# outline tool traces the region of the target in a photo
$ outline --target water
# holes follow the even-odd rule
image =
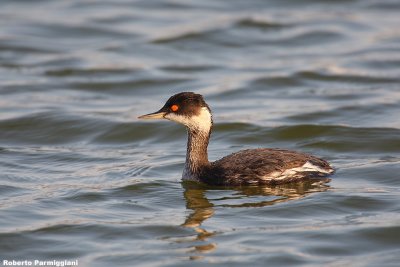
[[[44,260],[79,260],[79,266],[239,266],[397,266],[400,260],[400,86],[400,3],[394,0],[210,1],[109,1],[3,1],[0,8],[0,260]],[[186,135],[184,127],[168,122],[145,122],[135,119],[139,115],[155,111],[174,93],[188,90],[202,93],[214,112],[215,126],[209,151],[212,160],[241,149],[256,147],[278,147],[308,152],[329,160],[337,170],[329,184],[302,183],[276,187],[212,188],[196,184],[181,184],[180,179],[185,155]]]

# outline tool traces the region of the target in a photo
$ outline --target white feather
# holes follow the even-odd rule
[[[193,130],[196,130],[202,132],[209,132],[211,128],[212,124],[212,116],[210,112],[207,107],[202,107],[200,111],[199,115],[191,116],[192,117],[182,115],[178,115],[174,113],[168,113],[165,117],[166,119],[180,123],[184,125]]]
[[[329,174],[333,172],[333,170],[331,169],[324,169],[318,166],[311,163],[311,162],[307,161],[305,164],[299,167],[288,169],[282,172],[278,172],[278,171],[271,173],[266,176],[265,176],[260,179],[267,180],[282,180],[284,179],[296,177],[296,175],[301,173],[308,172],[316,172],[320,173]]]

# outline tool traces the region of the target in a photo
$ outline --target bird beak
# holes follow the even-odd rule
[[[152,113],[144,115],[139,116],[138,119],[164,119],[164,117],[166,114],[166,112],[159,110],[161,111],[159,111]]]

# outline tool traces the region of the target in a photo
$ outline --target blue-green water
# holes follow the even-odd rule
[[[3,260],[78,260],[80,266],[286,266],[399,266],[400,258],[400,9],[399,1],[387,0],[214,1],[133,1],[27,1],[2,0],[0,6],[0,265],[5,266]],[[169,96],[180,91],[195,91],[202,94],[213,110],[215,123],[209,153],[212,161],[240,149],[260,147],[279,147],[311,153],[329,160],[337,170],[329,184],[302,183],[276,187],[214,188],[180,182],[186,150],[186,133],[184,127],[168,122],[145,122],[137,120],[136,116],[158,110]]]

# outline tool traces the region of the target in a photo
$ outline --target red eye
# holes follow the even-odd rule
[[[171,106],[171,110],[174,112],[176,112],[179,108],[179,106],[174,104],[174,105]]]

